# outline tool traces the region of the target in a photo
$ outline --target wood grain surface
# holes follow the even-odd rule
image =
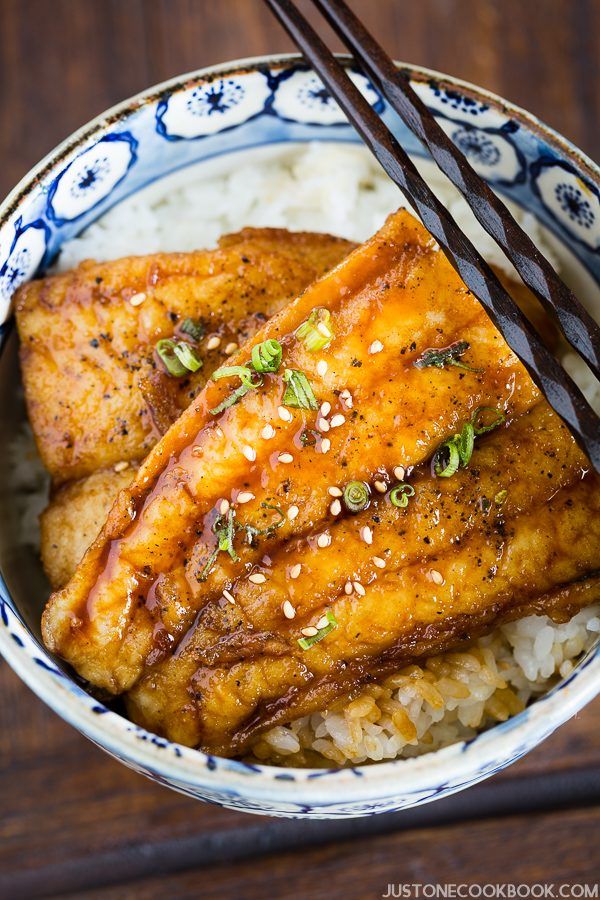
[[[109,758],[60,720],[29,692],[4,663],[0,663],[0,898],[78,895],[83,897],[322,898],[380,897],[391,883],[597,883],[600,871],[600,702],[594,703],[526,758],[484,784],[443,801],[399,814],[340,822],[304,822],[261,818],[201,804],[146,781]],[[291,44],[258,0],[0,0],[0,194],[5,194],[30,167],[71,131],[114,103],[151,84],[193,68],[243,56],[290,50]],[[529,109],[597,159],[600,155],[600,0],[356,0],[351,4],[396,58],[442,70],[482,85]]]

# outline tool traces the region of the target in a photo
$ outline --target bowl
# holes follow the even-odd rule
[[[23,424],[23,406],[15,352],[16,340],[9,316],[10,297],[16,287],[49,265],[63,244],[125,197],[181,168],[283,142],[329,141],[358,142],[358,138],[313,72],[295,55],[242,60],[194,72],[156,86],[116,106],[69,137],[26,176],[0,207],[0,412],[4,435],[0,473],[0,652],[29,687],[70,724],[124,764],[180,792],[227,807],[280,816],[323,818],[360,816],[419,805],[470,786],[509,765],[539,743],[600,691],[600,648],[596,645],[568,677],[517,716],[473,738],[417,758],[339,769],[295,769],[258,765],[215,757],[170,742],[140,728],[101,703],[41,644],[39,619],[49,589],[33,549],[23,537],[23,514],[18,491],[22,460],[9,459],[8,440]],[[538,220],[569,281],[582,297],[600,299],[600,170],[574,146],[526,112],[488,92],[445,75],[403,64],[416,90],[449,135],[491,185]],[[413,156],[423,156],[422,148],[364,76],[352,72],[357,85]]]

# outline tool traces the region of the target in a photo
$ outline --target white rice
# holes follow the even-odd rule
[[[273,762],[300,765],[326,763],[352,764],[421,754],[473,736],[476,732],[515,713],[571,671],[579,658],[592,647],[600,632],[600,604],[578,613],[568,624],[558,625],[546,617],[529,617],[503,627],[460,653],[447,653],[399,672],[379,685],[366,687],[357,699],[340,701],[331,709],[270,730],[254,747],[255,757]],[[64,247],[56,268],[64,271],[86,258],[106,260],[130,254],[189,250],[213,245],[220,235],[248,226],[266,226],[327,232],[360,241],[375,233],[390,212],[406,203],[364,147],[322,143],[310,145],[288,145],[234,157],[180,172],[125,200]],[[430,182],[459,224],[489,261],[511,273],[512,268],[491,238],[477,224],[463,198],[439,175]],[[565,364],[592,401],[600,407],[600,394],[589,371],[573,353],[565,353]],[[558,259],[534,217],[513,206],[512,211],[537,245],[558,265]],[[429,176],[432,169],[418,164]]]

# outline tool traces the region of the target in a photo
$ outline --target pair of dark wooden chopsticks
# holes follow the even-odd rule
[[[493,272],[417,171],[412,161],[347,75],[345,69],[290,0],[265,0],[391,179],[400,187],[430,233],[437,241],[469,289],[474,293],[556,412],[564,420],[589,457],[596,471],[600,472],[600,421],[578,388],[540,338]],[[502,248],[526,284],[550,312],[554,314],[567,341],[588,364],[596,376],[600,378],[600,329],[484,180],[479,177],[411,87],[407,75],[400,71],[342,0],[312,0],[351,51],[359,66],[383,92],[389,103],[429,151],[436,162],[463,195],[480,223]]]

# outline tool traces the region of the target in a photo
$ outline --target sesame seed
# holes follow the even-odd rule
[[[292,414],[287,408],[283,406],[278,406],[278,412],[279,418],[283,421],[287,422],[291,422],[293,418]]]
[[[311,637],[317,635],[318,631],[318,629],[313,626],[308,626],[302,629],[301,628],[301,632],[304,636]]]
[[[141,305],[146,299],[146,293],[142,292],[138,292],[133,295],[130,299],[130,304],[135,307]]]
[[[372,544],[373,538],[372,530],[369,526],[365,525],[360,530],[360,536],[363,541],[367,544]]]
[[[207,350],[212,350],[216,349],[220,346],[221,342],[221,337],[214,335],[207,340],[206,347]]]
[[[318,630],[320,630],[327,627],[329,623],[329,621],[326,615],[324,615],[317,621],[316,626]]]
[[[340,426],[344,424],[346,420],[342,414],[335,414],[330,421],[331,428],[335,428]]]
[[[320,449],[322,453],[326,453],[329,452],[331,446],[331,442],[328,438],[324,438],[321,442]]]
[[[245,446],[242,450],[243,455],[251,462],[254,462],[256,459],[256,452],[253,448],[249,446]]]
[[[279,462],[285,464],[291,463],[293,460],[293,455],[289,453],[285,452],[279,454],[278,459]]]
[[[298,563],[291,567],[290,572],[290,578],[295,579],[299,577],[301,570],[302,567],[300,563]]]
[[[121,460],[123,461],[120,461],[114,465],[114,469],[115,473],[119,473],[125,470],[129,467],[129,462],[125,460]]]
[[[352,583],[349,581],[345,584],[344,588],[345,592],[347,595],[351,595],[353,591],[353,587]]]
[[[263,428],[261,432],[262,439],[268,440],[274,437],[275,433],[275,430],[271,424],[267,423]]]
[[[321,335],[327,338],[331,338],[332,335],[331,332],[322,321],[317,325],[317,329],[321,334]]]
[[[385,568],[386,564],[385,560],[382,558],[377,556],[373,556],[372,560],[375,566],[381,569]]]
[[[250,575],[248,580],[254,584],[262,584],[266,582],[266,578],[264,574],[260,573],[254,573]]]
[[[382,343],[378,340],[374,340],[369,347],[369,354],[376,354],[380,352],[384,349]]]
[[[393,471],[395,476],[399,481],[403,481],[405,477],[405,468],[402,466],[396,466]]]
[[[353,405],[353,400],[352,396],[348,390],[340,392],[339,398],[342,403],[346,409],[352,409]]]
[[[282,606],[283,615],[288,619],[295,619],[296,611],[290,600],[285,600]]]
[[[321,414],[324,418],[328,415],[331,410],[331,404],[327,401],[325,401],[321,406],[320,411]]]
[[[227,601],[233,605],[235,605],[235,599],[231,593],[227,590],[223,590],[223,596]]]
[[[354,589],[359,596],[365,596],[366,592],[365,589],[361,583],[357,581],[354,581],[353,584]]]
[[[320,377],[324,377],[326,373],[328,368],[328,363],[324,360],[320,360],[317,364],[316,369],[317,373]]]
[[[339,488],[336,486],[330,486],[328,489],[328,493],[333,497],[338,497],[338,498],[343,496],[343,491]]]
[[[437,585],[442,585],[444,582],[444,578],[442,574],[438,571],[432,568],[429,573],[429,577],[431,581]]]
[[[328,432],[330,427],[329,423],[324,417],[319,417],[316,424],[318,429],[322,432]]]
[[[378,480],[374,482],[374,486],[377,491],[381,493],[385,493],[387,489],[385,482]]]
[[[331,537],[328,533],[323,533],[318,536],[317,541],[317,546],[320,548],[324,548],[328,547],[331,543]]]
[[[232,355],[238,348],[238,344],[235,342],[231,342],[226,345],[224,353],[225,352],[226,355]]]
[[[192,449],[192,454],[194,457],[198,457],[202,455],[204,449],[200,446],[194,446]]]
[[[243,504],[255,499],[255,495],[248,491],[243,491],[238,494],[237,499],[237,503]]]
[[[330,506],[330,511],[332,515],[336,516],[341,513],[341,504],[339,499],[335,499]]]
[[[226,515],[230,507],[230,502],[226,499],[221,499],[218,505],[219,513],[222,515]]]
[[[299,513],[299,507],[295,505],[293,505],[289,507],[287,514],[289,520],[291,521],[295,519],[298,515]]]

